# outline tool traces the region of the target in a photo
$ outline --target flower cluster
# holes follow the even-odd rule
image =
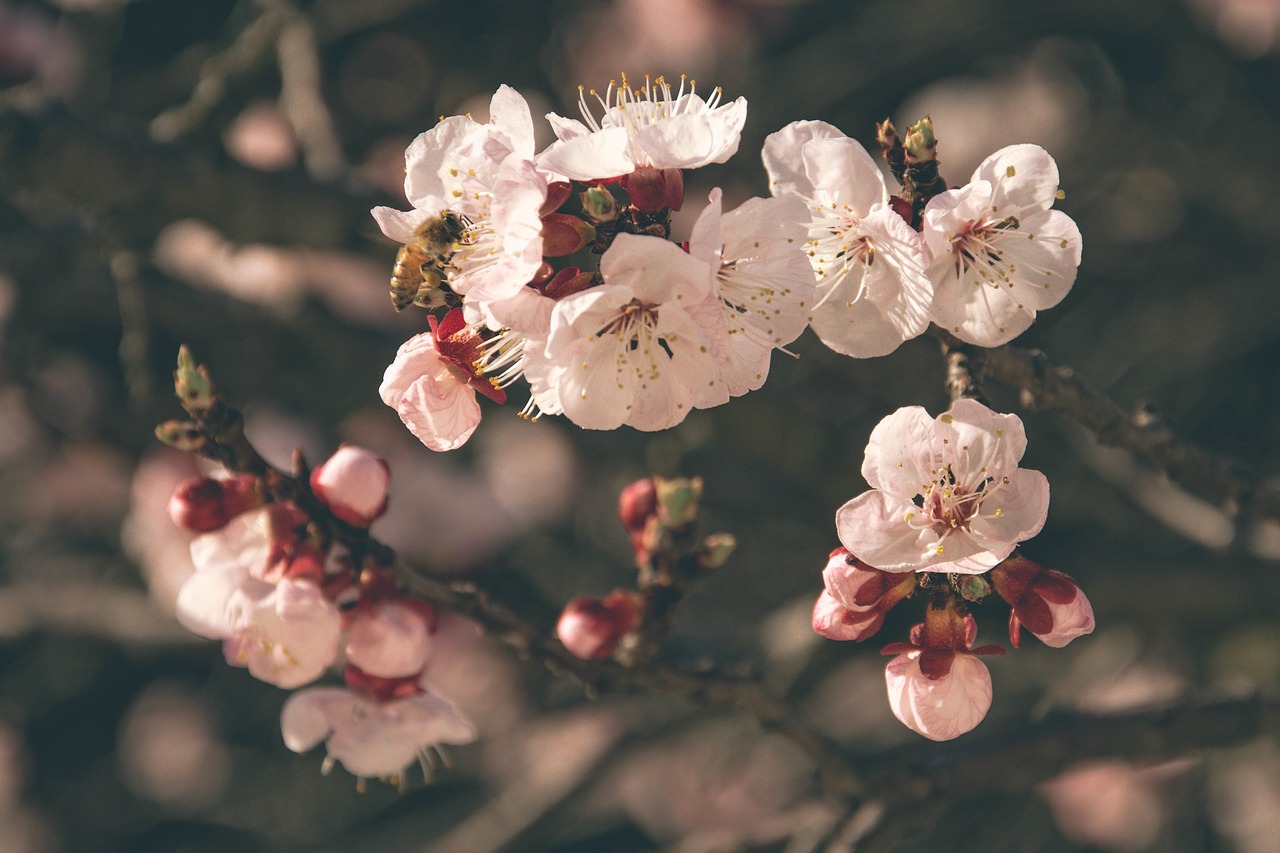
[[[505,85],[494,94],[487,124],[454,115],[418,137],[406,151],[406,191],[412,210],[375,209],[372,213],[387,236],[404,244],[392,275],[392,296],[398,306],[413,303],[444,314],[402,347],[384,377],[380,395],[424,444],[435,450],[451,450],[465,442],[481,419],[477,393],[502,404],[508,386],[523,376],[530,388],[523,415],[562,414],[584,428],[659,430],[678,424],[694,409],[713,407],[763,385],[773,349],[789,345],[806,327],[816,281],[804,250],[803,204],[796,198],[757,198],[726,212],[715,189],[683,245],[671,240],[670,213],[684,205],[684,170],[726,161],[736,152],[747,109],[743,98],[722,104],[719,89],[705,100],[686,79],[674,88],[660,77],[632,87],[625,78],[602,93],[581,93],[582,121],[548,115],[558,141],[535,152],[533,123],[525,99]]]
[[[814,607],[813,628],[830,639],[863,641],[878,632],[889,609],[920,590],[929,595],[925,620],[913,628],[909,643],[890,643],[883,652],[896,655],[885,670],[891,709],[901,722],[928,738],[945,741],[970,730],[983,719],[991,703],[991,675],[978,657],[1004,653],[999,646],[972,647],[978,626],[968,607],[994,590],[1012,609],[1009,625],[1010,643],[1018,649],[1024,627],[1048,646],[1060,647],[1095,628],[1089,601],[1070,576],[1042,568],[1014,551],[1018,544],[1039,532],[1048,514],[1049,486],[1042,473],[1017,467],[1027,444],[1023,425],[1016,416],[996,413],[974,400],[962,399],[934,420],[921,407],[906,407],[883,419],[872,432],[861,470],[872,489],[844,504],[835,516],[842,547],[832,553],[823,575],[825,588]]]
[[[985,159],[965,186],[940,192],[916,209],[900,196],[891,195],[885,177],[862,146],[825,122],[800,120],[766,138],[763,155],[774,196],[799,198],[807,205],[808,252],[818,283],[810,325],[828,347],[854,357],[883,356],[924,331],[931,321],[973,345],[994,346],[1008,342],[1028,328],[1039,311],[1056,305],[1071,289],[1081,257],[1081,237],[1072,219],[1050,207],[1060,196],[1056,163],[1041,147],[1028,144],[1008,146]],[[937,171],[931,125],[926,120],[914,127],[904,150],[894,136],[892,152],[909,163],[923,160]]]
[[[191,543],[195,572],[181,588],[177,602],[178,621],[196,634],[221,641],[228,664],[247,668],[253,676],[285,689],[304,687],[341,663],[346,687],[313,687],[295,693],[284,705],[281,723],[286,746],[300,752],[326,741],[329,758],[358,776],[403,781],[404,770],[416,761],[428,761],[439,743],[469,743],[476,735],[471,725],[423,680],[430,659],[435,616],[427,603],[401,592],[389,568],[367,557],[359,565],[345,549],[326,541],[303,510],[291,503],[265,503],[256,477],[245,475],[224,479],[198,477],[181,484],[170,503],[170,516],[181,526],[200,534]],[[362,449],[346,445],[311,473],[311,490],[333,516],[359,528],[369,526],[386,508],[389,473],[385,461]]]

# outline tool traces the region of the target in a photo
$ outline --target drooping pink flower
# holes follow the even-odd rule
[[[310,479],[311,488],[336,516],[349,523],[359,526],[368,526],[386,511],[390,470],[385,460],[370,451],[351,445],[343,445],[324,463],[312,471]]]
[[[894,574],[872,568],[858,560],[842,547],[832,551],[823,573],[824,589],[815,604],[812,621],[815,632],[830,639],[863,641],[878,632],[888,610],[916,590],[917,580],[915,574]]]
[[[378,392],[385,403],[396,410],[407,427],[428,448],[439,451],[456,449],[468,440],[480,422],[480,408],[476,398],[477,391],[499,403],[505,402],[505,392],[480,374],[477,367],[485,356],[481,331],[465,323],[460,308],[446,314],[441,322],[430,316],[431,331],[415,336],[400,347],[392,364],[387,369]]]
[[[976,623],[971,615],[962,616],[952,607],[936,609],[931,606],[926,615],[926,622],[913,627],[910,643],[893,643],[883,649],[882,654],[897,654],[886,667],[886,684],[891,711],[904,725],[931,740],[939,741],[952,739],[973,729],[985,716],[993,699],[990,672],[977,656],[1004,654],[999,646],[971,647],[976,634]]]
[[[1064,647],[1075,638],[1092,632],[1096,626],[1090,602],[1074,579],[1064,573],[1045,569],[1021,555],[1014,555],[997,566],[989,575],[993,588],[1012,608],[1009,626],[1011,644],[1018,649],[1021,643],[1021,628],[1025,628],[1047,645],[1057,648]]]
[[[281,714],[281,729],[286,746],[296,752],[304,752],[324,741],[329,756],[358,777],[401,778],[405,770],[424,756],[427,750],[439,744],[463,744],[472,742],[476,736],[475,728],[444,698],[424,686],[418,686],[409,695],[382,699],[368,691],[343,688],[312,688],[295,693],[285,704]]]
[[[224,642],[224,654],[228,663],[247,668],[254,677],[285,689],[292,689],[318,679],[336,659],[341,631],[341,620],[337,608],[325,598],[320,588],[312,582],[285,579],[274,585],[248,579],[230,597],[227,606],[230,632]]]
[[[1027,444],[1021,420],[1016,415],[995,413],[977,401],[962,399],[935,420],[920,406],[904,407],[881,421],[872,432],[861,472],[873,489],[849,501],[837,511],[836,526],[842,544],[869,565],[889,572],[923,571],[982,574],[1010,555],[1017,543],[1038,534],[1047,516],[1050,486],[1041,472],[1017,467]]]
[[[1065,297],[1073,285],[1081,258],[1081,235],[1072,218],[1052,208],[1058,191],[1058,169],[1052,157],[1037,145],[1023,144],[1002,148],[982,162],[966,186],[942,193],[930,200],[923,214],[923,235],[932,258],[928,271],[934,286],[933,321],[971,344],[992,347],[1008,342],[1031,326],[1038,311],[1053,307]]]
[[[773,195],[800,198],[806,203],[807,253],[817,280],[817,290],[809,311],[813,330],[828,348],[858,358],[887,355],[908,339],[918,336],[927,327],[934,288],[925,272],[926,260],[924,241],[890,205],[890,193],[881,172],[864,148],[832,125],[818,121],[796,121],[767,138],[762,152]]]

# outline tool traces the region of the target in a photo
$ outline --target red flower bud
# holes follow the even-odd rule
[[[257,480],[253,475],[240,475],[227,479],[198,476],[187,479],[178,486],[168,504],[168,513],[175,524],[187,530],[198,533],[210,532],[221,529],[235,516],[262,505],[262,499],[256,488]]]
[[[632,593],[622,590],[616,590],[603,600],[587,596],[576,597],[566,605],[557,623],[557,636],[571,654],[585,660],[607,657],[614,651],[620,639],[633,629],[640,619]]]
[[[651,214],[660,212],[664,209],[678,210],[682,207],[684,190],[682,170],[676,168],[660,169],[642,166],[620,179],[620,184],[627,192],[632,205],[641,212]]]

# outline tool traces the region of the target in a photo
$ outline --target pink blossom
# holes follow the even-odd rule
[[[833,550],[823,574],[825,588],[815,604],[812,621],[815,632],[830,639],[862,641],[875,634],[883,624],[885,613],[904,598],[915,591],[917,583],[914,573],[904,577],[872,568],[853,557],[844,547]]]
[[[465,744],[476,739],[475,729],[448,701],[425,687],[419,687],[412,695],[382,700],[364,691],[357,692],[346,688],[322,687],[298,691],[286,702],[281,714],[281,729],[286,746],[296,752],[304,752],[324,741],[330,758],[341,762],[348,771],[360,777],[401,777],[405,770],[438,743]]]
[[[368,526],[386,510],[390,470],[385,460],[369,451],[352,445],[343,445],[324,463],[312,471],[310,483],[315,494],[341,519],[357,526]]]
[[[760,388],[767,378],[772,352],[793,342],[806,329],[816,281],[805,250],[804,204],[797,198],[751,198],[732,211],[723,214],[720,189],[711,191],[708,204],[693,227],[689,242],[689,254],[705,262],[725,333],[719,353],[721,381],[726,399]]]
[[[416,675],[422,671],[430,654],[432,626],[427,610],[407,601],[388,600],[357,610],[348,629],[346,651],[347,661],[368,674],[383,678],[401,678]]]
[[[192,541],[191,552],[196,570],[179,591],[175,610],[178,620],[194,634],[223,641],[227,662],[248,668],[255,677],[288,689],[313,681],[335,660],[341,631],[339,612],[316,585],[320,569],[308,548],[299,547],[284,531],[296,518],[294,509],[278,504],[236,517],[222,530],[201,535]]]
[[[908,339],[918,336],[927,327],[934,288],[925,272],[926,254],[923,240],[890,205],[890,194],[882,173],[860,143],[823,121],[796,121],[767,138],[762,152],[773,195],[803,199],[807,208],[801,222],[807,229],[808,258],[817,277],[817,290],[810,309],[812,328],[826,346],[844,354],[860,358],[887,355]]]
[[[953,607],[935,608],[931,606],[926,613],[926,621],[912,629],[911,643],[895,643],[885,647],[881,653],[898,655],[886,666],[886,681],[890,709],[905,726],[934,741],[952,739],[973,729],[985,716],[993,699],[989,670],[976,656],[1004,653],[998,646],[971,647],[976,634],[976,623],[972,616],[962,615]]]
[[[336,660],[341,631],[340,618],[337,609],[313,582],[285,579],[274,585],[262,583],[251,579],[242,583],[227,602],[231,633],[224,642],[224,654],[229,664],[247,667],[254,677],[286,689],[293,689],[315,680]]]
[[[968,343],[991,347],[1006,343],[1031,326],[1038,312],[1060,303],[1072,287],[1081,258],[1081,234],[1071,217],[1052,209],[1058,189],[1058,170],[1052,157],[1037,145],[1025,144],[1006,147],[984,160],[966,186],[942,193],[930,200],[923,214],[923,236],[932,257],[928,272],[934,286],[933,320]]]
[[[545,411],[560,410],[582,428],[613,429],[625,424],[646,431],[665,429],[681,422],[694,408],[715,405],[729,399],[721,384],[717,355],[723,346],[724,327],[720,309],[712,296],[706,265],[664,238],[621,233],[602,257],[600,270],[605,283],[557,300],[551,318],[551,329],[543,347],[525,348],[525,369],[539,406]]]
[[[1077,637],[1091,633],[1096,625],[1090,602],[1073,578],[1060,572],[1044,569],[1020,555],[1015,555],[992,570],[990,580],[997,593],[1012,606],[1009,625],[1010,639],[1015,648],[1020,647],[1020,628],[1024,627],[1047,645],[1057,648],[1063,647]]]
[[[1021,420],[1013,414],[997,414],[975,400],[961,399],[935,420],[920,406],[904,407],[881,421],[872,432],[861,472],[873,489],[849,501],[836,512],[836,527],[843,545],[869,565],[889,572],[923,571],[982,574],[1010,555],[1017,543],[1038,534],[1047,516],[1050,486],[1041,472],[1016,467],[1027,445]]]
[[[480,408],[475,396],[478,392],[500,403],[505,401],[505,393],[478,373],[477,364],[484,356],[483,339],[479,330],[465,323],[460,309],[453,309],[439,322],[430,316],[432,331],[415,336],[400,347],[392,364],[387,369],[378,392],[385,403],[395,409],[406,426],[428,448],[439,451],[453,450],[465,443],[480,423]]]

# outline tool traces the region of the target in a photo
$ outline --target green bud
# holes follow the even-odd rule
[[[606,188],[601,186],[593,186],[587,188],[581,195],[582,208],[585,215],[593,221],[602,223],[615,221],[619,214],[619,208],[616,200]]]
[[[177,363],[177,369],[174,374],[175,384],[175,393],[187,410],[192,412],[205,411],[212,407],[216,399],[216,393],[207,369],[202,365],[197,365],[188,347],[184,344],[180,348]]]
[[[701,477],[689,478],[666,479],[655,477],[654,481],[657,493],[659,522],[665,527],[675,529],[685,528],[696,522],[699,514],[703,483]]]
[[[713,533],[704,538],[698,554],[698,564],[705,569],[717,569],[725,564],[736,548],[737,544],[736,536],[726,533]]]
[[[955,589],[965,599],[972,602],[980,602],[992,592],[991,584],[982,575],[953,575],[952,579]]]
[[[913,125],[908,130],[904,145],[908,159],[917,162],[928,161],[936,159],[936,147],[937,143],[932,124],[931,117],[926,116]]]
[[[196,423],[188,421],[171,420],[156,426],[155,433],[156,437],[165,444],[185,452],[198,452],[209,442]]]

